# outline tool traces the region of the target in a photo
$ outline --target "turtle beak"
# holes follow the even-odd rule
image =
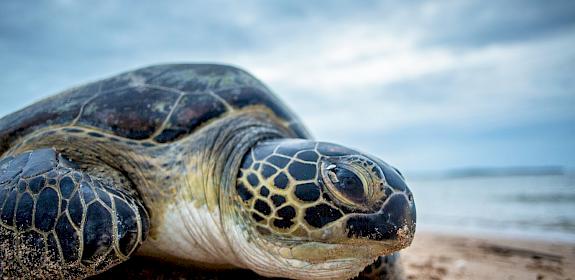
[[[415,232],[416,222],[416,212],[415,205],[412,193],[407,186],[401,174],[395,169],[386,164],[384,164],[382,169],[386,178],[387,185],[393,192],[387,197],[378,212],[373,213],[356,215],[349,218],[346,223],[348,237],[352,237],[377,241],[383,241],[397,243],[401,248],[406,247],[410,244]]]
[[[346,227],[348,231],[348,237],[360,238],[381,241],[391,241],[395,240],[404,242],[406,238],[412,238],[415,231],[416,217],[415,208],[414,204],[410,202],[407,196],[403,194],[392,194],[386,201],[381,209],[375,213],[364,215],[360,215],[351,217],[347,220]]]

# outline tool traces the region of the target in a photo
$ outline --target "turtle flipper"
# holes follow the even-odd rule
[[[73,164],[52,149],[42,149],[0,159],[0,278],[16,279],[47,278],[83,278],[103,271],[127,259],[147,236],[149,217],[139,201],[113,186],[106,185],[103,180],[84,173]]]
[[[405,279],[403,268],[399,259],[399,253],[394,253],[390,255],[378,257],[376,261],[370,265],[365,268],[356,279],[361,280],[365,279],[376,280],[400,280]]]

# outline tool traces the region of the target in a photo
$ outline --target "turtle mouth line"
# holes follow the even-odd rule
[[[374,242],[367,240],[349,240],[342,243],[331,243],[315,241],[311,242],[303,242],[297,245],[290,247],[287,251],[283,251],[282,257],[293,258],[307,261],[311,263],[330,262],[348,262],[363,260],[371,260],[379,256],[389,254],[402,248],[401,243],[396,240],[391,240]]]

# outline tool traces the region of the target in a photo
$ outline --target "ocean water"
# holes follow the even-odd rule
[[[575,243],[575,174],[566,174],[562,175],[467,177],[459,178],[408,178],[408,182],[414,194],[417,210],[417,229],[459,234],[474,233],[472,234],[503,235],[525,239],[540,239]]]

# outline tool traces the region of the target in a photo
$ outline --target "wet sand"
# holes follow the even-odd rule
[[[568,279],[575,280],[575,243],[571,244],[530,240],[512,240],[507,238],[491,237],[476,237],[451,235],[423,232],[418,232],[414,241],[410,247],[402,251],[402,260],[407,278],[411,280],[422,279],[439,280],[462,279],[528,279],[537,280]],[[160,263],[156,260],[140,258],[136,257],[110,270],[91,279],[264,279],[248,271],[236,270],[218,271],[209,271],[193,270],[164,263]]]
[[[406,271],[407,279],[497,279],[570,279],[575,280],[575,244],[529,240],[514,240],[506,238],[482,237],[472,237],[418,232],[411,247],[403,250],[403,260]]]

